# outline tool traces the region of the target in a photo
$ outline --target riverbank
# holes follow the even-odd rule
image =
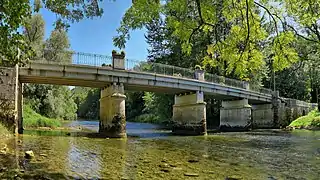
[[[293,121],[288,127],[288,128],[301,129],[316,130],[320,130],[320,112],[315,110],[313,111],[312,111],[308,114],[305,116],[303,116]]]
[[[34,111],[30,106],[25,105],[23,108],[23,123],[24,127],[29,128],[34,128],[45,127],[54,128],[61,127],[62,125],[61,121],[57,119],[49,118],[43,116]]]

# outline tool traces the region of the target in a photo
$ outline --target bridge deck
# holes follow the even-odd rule
[[[129,71],[127,70],[116,70],[108,68],[82,65],[65,65],[53,64],[31,63],[28,66],[19,68],[19,78],[22,83],[52,84],[61,85],[92,87],[100,88],[105,86],[110,83],[116,82],[123,83],[125,86],[126,90],[139,91],[145,91],[167,93],[181,93],[189,91],[202,91],[207,95],[211,95],[218,99],[227,99],[248,98],[253,104],[264,103],[270,103],[272,99],[271,94],[267,94],[256,92],[241,88],[228,86],[221,84],[213,83],[173,76],[168,76],[150,73]]]

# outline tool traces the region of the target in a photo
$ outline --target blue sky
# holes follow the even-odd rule
[[[71,46],[71,49],[80,52],[94,53],[107,55],[111,55],[111,51],[114,49],[118,49],[113,46],[112,37],[117,35],[116,29],[119,27],[121,19],[126,10],[130,7],[132,0],[118,0],[116,1],[104,0],[101,4],[104,10],[104,14],[101,18],[85,19],[77,23],[72,24],[68,32]],[[141,60],[145,60],[147,56],[147,50],[148,46],[145,40],[144,36],[145,30],[132,31],[130,40],[127,42],[125,50],[127,58],[132,59]],[[56,15],[47,10],[43,8],[40,13],[42,14],[45,20],[46,24],[46,38],[49,37],[51,32],[53,28],[53,24],[56,19]]]

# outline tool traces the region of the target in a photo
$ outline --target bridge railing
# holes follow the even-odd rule
[[[137,61],[129,59],[126,59],[126,63],[125,66],[126,70],[130,71],[145,72],[159,74],[169,76],[174,76],[189,79],[195,79],[195,70],[174,66],[163,64],[151,62],[141,61]],[[236,87],[253,91],[266,94],[272,94],[272,90],[270,89],[264,88],[260,86],[250,86],[247,82],[233,79],[222,76],[214,75],[216,74],[205,73],[204,76],[204,81],[233,87]]]
[[[44,50],[32,59],[30,60],[38,62],[53,64],[73,64],[95,66],[107,66],[112,67],[112,56],[101,55],[99,54],[85,53],[70,51],[58,51]],[[195,70],[169,65],[157,63],[146,61],[140,61],[128,59],[125,59],[124,65],[126,70],[130,71],[151,73],[177,77],[189,79],[195,79]],[[247,82],[228,78],[220,76],[214,74],[204,73],[204,81],[207,82],[225,85],[227,86],[236,87],[266,94],[271,94],[272,90],[264,88],[260,86],[250,86]]]

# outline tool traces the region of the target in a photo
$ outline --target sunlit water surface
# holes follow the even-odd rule
[[[144,179],[253,179],[320,179],[320,131],[300,131],[286,132],[278,130],[262,130],[251,132],[210,134],[206,137],[172,136],[168,130],[163,130],[157,125],[138,123],[127,123],[127,130],[129,137],[125,139],[110,139],[79,136],[75,137],[72,133],[52,131],[25,131],[24,135],[4,142],[0,140],[0,145],[6,143],[11,151],[5,155],[0,155],[0,179],[16,176],[25,179]],[[81,126],[93,131],[97,131],[99,122],[89,121],[75,121],[68,125],[74,127]],[[24,152],[28,150],[32,150],[36,157],[31,160],[24,159]],[[9,171],[13,169],[17,169],[13,173]],[[19,171],[18,175],[14,173]]]

